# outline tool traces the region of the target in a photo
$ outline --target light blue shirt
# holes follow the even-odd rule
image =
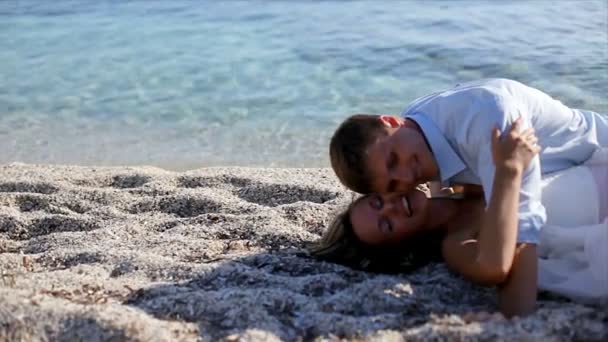
[[[415,100],[403,111],[402,116],[415,121],[421,128],[430,146],[439,167],[441,181],[447,183],[463,183],[478,184],[483,187],[485,199],[489,204],[495,171],[491,149],[491,131],[495,124],[504,132],[520,115],[523,119],[522,128],[533,127],[543,150],[529,165],[523,176],[520,192],[518,242],[538,243],[540,228],[546,223],[546,214],[541,199],[541,177],[546,174],[574,166],[586,161],[598,147],[608,147],[608,118],[594,112],[572,109],[542,92],[515,81],[504,79],[488,79],[458,85],[451,89],[426,96]]]

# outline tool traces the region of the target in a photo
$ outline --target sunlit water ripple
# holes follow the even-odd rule
[[[557,97],[570,106],[608,113],[608,5],[606,1],[426,2],[388,1],[359,2],[341,1],[236,1],[220,2],[152,1],[61,1],[0,1],[0,146],[0,162],[72,163],[104,165],[127,164],[149,164],[178,169],[218,165],[267,166],[328,166],[327,151],[328,140],[338,123],[347,115],[356,112],[397,113],[418,96],[468,80],[486,77],[508,77],[533,85]]]

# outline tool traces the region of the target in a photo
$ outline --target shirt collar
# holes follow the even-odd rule
[[[467,168],[464,163],[448,142],[445,137],[434,122],[432,120],[422,113],[413,113],[413,114],[405,116],[405,118],[415,121],[421,129],[430,147],[439,168],[441,182],[444,182]]]

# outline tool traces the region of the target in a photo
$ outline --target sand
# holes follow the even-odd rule
[[[330,169],[208,168],[184,172],[172,172],[150,167],[112,168],[11,164],[0,167],[0,340],[119,341],[216,341],[373,340],[391,341],[412,340],[600,340],[607,337],[608,314],[605,308],[581,305],[553,296],[542,295],[537,313],[525,318],[479,322],[465,320],[462,315],[471,311],[491,311],[495,306],[495,290],[475,286],[448,272],[443,264],[434,264],[408,275],[387,275],[366,273],[309,258],[304,246],[319,237],[331,216],[351,200],[353,194],[340,186]]]

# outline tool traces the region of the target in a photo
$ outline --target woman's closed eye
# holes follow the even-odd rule
[[[371,200],[370,203],[371,207],[377,210],[381,210],[383,205],[383,202],[381,196],[378,195],[374,195]]]
[[[383,215],[379,213],[380,218],[379,219],[378,224],[378,228],[382,233],[386,234],[391,233],[393,229],[391,224],[389,220],[387,218],[380,216]],[[380,195],[376,194],[371,198],[370,202],[370,206],[374,209],[378,211],[382,210],[384,204],[383,199]]]

